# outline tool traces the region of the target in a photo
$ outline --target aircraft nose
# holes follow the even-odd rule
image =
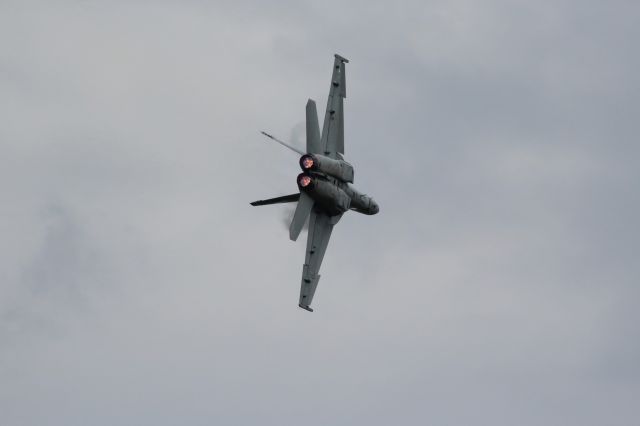
[[[374,200],[372,203],[372,212],[373,214],[377,214],[379,211],[379,206]]]

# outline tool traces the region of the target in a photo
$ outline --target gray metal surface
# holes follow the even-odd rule
[[[319,124],[318,123],[318,116],[315,101],[309,99],[306,106],[306,145],[307,153],[322,153],[323,149],[321,145]]]
[[[346,63],[349,61],[339,55],[335,55],[334,63],[331,82],[321,140],[321,145],[324,151],[323,154],[333,158],[338,158],[337,153],[344,154],[344,123],[343,100],[346,96]]]
[[[325,254],[334,224],[331,217],[321,212],[314,210],[311,214],[308,233],[305,260],[302,276],[299,302],[299,306],[312,312],[310,305],[314,296],[320,276],[318,273]]]
[[[292,194],[274,198],[263,200],[259,200],[249,203],[253,206],[258,206],[274,204],[295,202],[298,201],[300,197],[300,193]]]
[[[296,241],[313,207],[314,201],[309,195],[304,192],[301,192],[292,221],[290,227],[290,238],[292,241]]]

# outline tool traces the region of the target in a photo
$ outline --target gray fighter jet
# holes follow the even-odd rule
[[[344,123],[343,100],[346,96],[346,77],[345,70],[348,60],[336,54],[322,133],[320,132],[315,101],[309,99],[306,106],[306,154],[266,133],[261,132],[266,136],[296,152],[301,155],[299,162],[302,171],[297,178],[299,193],[254,202],[250,205],[257,206],[281,203],[298,202],[290,227],[290,239],[296,241],[308,217],[309,219],[306,255],[302,273],[299,307],[312,312],[310,307],[320,277],[318,273],[334,226],[346,211],[350,210],[369,215],[379,213],[379,206],[372,198],[358,191],[351,185],[354,180],[354,167],[344,160]]]

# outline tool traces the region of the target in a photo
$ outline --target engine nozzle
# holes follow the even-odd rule
[[[297,182],[300,188],[311,188],[313,183],[313,181],[311,176],[305,173],[300,173],[302,174],[298,175]]]
[[[310,172],[319,173],[333,177],[346,182],[353,183],[354,170],[352,165],[341,159],[335,159],[318,154],[312,154],[308,153],[301,156],[299,162],[301,169],[305,172]]]
[[[309,170],[313,169],[316,163],[312,155],[306,154],[300,158],[300,165],[303,170]]]

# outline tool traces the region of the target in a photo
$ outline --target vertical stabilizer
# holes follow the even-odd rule
[[[322,153],[323,149],[320,145],[320,132],[318,120],[318,116],[315,102],[313,100],[309,99],[306,106],[306,147],[307,153]]]

